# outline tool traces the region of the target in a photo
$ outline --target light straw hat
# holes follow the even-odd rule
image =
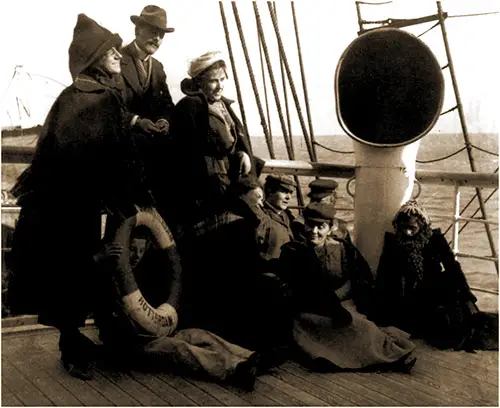
[[[223,54],[219,51],[211,51],[204,54],[199,57],[192,60],[189,67],[188,74],[191,78],[194,78],[210,67],[214,64],[219,61],[225,61]]]

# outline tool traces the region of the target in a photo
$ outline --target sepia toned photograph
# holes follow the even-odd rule
[[[46,1],[22,0],[0,3],[0,30],[4,57],[0,63],[1,195],[2,243],[1,406],[499,406],[498,239],[499,78],[498,73],[500,5],[496,0],[276,0],[164,0],[156,2],[105,0]]]

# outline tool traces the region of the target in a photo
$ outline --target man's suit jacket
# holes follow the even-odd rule
[[[126,118],[131,120],[136,115],[143,118],[147,118],[155,122],[161,118],[165,118],[170,122],[172,112],[174,105],[167,83],[167,78],[162,64],[154,58],[150,56],[152,65],[149,84],[146,88],[141,85],[133,55],[133,50],[134,44],[132,43],[122,49],[122,53],[123,57],[121,62],[122,76],[124,80],[124,98],[127,111]]]

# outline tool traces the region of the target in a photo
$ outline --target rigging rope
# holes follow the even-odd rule
[[[422,36],[436,27],[441,23],[438,22],[436,23],[428,29],[423,32],[419,35],[417,36],[420,37]]]
[[[323,148],[327,150],[335,153],[348,154],[352,154],[355,152],[353,151],[342,151],[333,149],[323,145],[316,141],[315,140],[314,144]]]
[[[261,21],[260,16],[258,9],[257,3],[253,2],[254,11],[257,27],[259,38],[262,48],[265,59],[267,65],[269,77],[273,92],[277,108],[277,111],[279,118],[287,150],[289,157],[291,157],[291,153],[289,143],[289,137],[281,108],[281,104],[271,64],[270,57],[268,51],[266,40],[265,40]]]
[[[284,98],[285,110],[287,121],[288,134],[290,135],[290,149],[292,153],[292,160],[295,160],[295,152],[292,133],[291,118],[289,107],[288,95],[283,60],[282,56],[280,54],[280,72],[282,81],[282,85]],[[273,8],[277,18],[278,16],[276,7],[276,3],[273,3]]]
[[[357,1],[356,3],[360,4],[369,5],[381,5],[388,4],[392,3],[392,1],[378,2],[371,2]]]
[[[286,71],[292,94],[295,104],[299,120],[306,144],[308,151],[310,159],[314,161],[314,155],[312,145],[308,133],[307,129],[305,125],[303,117],[302,112],[298,98],[290,69],[282,41],[275,14],[274,14],[271,2],[269,2],[268,5],[269,11],[272,21],[278,43],[279,52],[283,59],[284,66]]]
[[[288,141],[285,137],[285,143],[287,143],[287,148],[290,160],[295,160],[295,152],[292,131],[289,107],[285,73],[284,70],[284,65],[282,56],[280,53],[280,71],[282,82],[283,91],[288,134]],[[304,205],[304,199],[301,186],[300,181],[297,175],[293,175],[296,184],[297,194],[297,200],[299,208],[300,214]],[[273,8],[278,24],[278,17],[277,12],[276,3],[273,3]]]
[[[496,14],[500,13],[497,11],[495,12],[488,12],[480,13],[468,14],[456,15],[448,16],[448,18],[458,18],[465,17],[480,16]]]
[[[271,122],[269,104],[268,100],[267,83],[265,73],[263,56],[262,45],[262,41],[260,36],[258,32],[259,55],[260,55],[261,70],[263,83],[264,95],[264,97],[266,108],[267,121],[269,129],[269,132],[272,139],[272,126]]]
[[[296,41],[298,54],[301,77],[307,116],[308,119],[309,133],[314,161],[317,161],[317,157],[316,152],[314,146],[315,139],[312,122],[309,101],[308,90],[306,81],[300,41],[299,35],[298,26],[294,4],[292,0],[291,5],[292,13],[294,25]]]
[[[273,142],[268,129],[264,115],[258,89],[256,82],[247,48],[237,7],[236,2],[232,2],[233,13],[238,30],[241,43],[244,53],[248,71],[250,77],[253,90],[261,121],[261,125],[263,129],[267,144],[269,153],[272,159],[276,158],[275,157]]]
[[[451,108],[446,111],[440,113],[440,116],[442,116],[455,110],[458,108],[458,105],[455,106]]]
[[[422,163],[420,164],[436,162],[444,160],[453,156],[463,151],[467,148],[465,145],[464,147],[446,156],[440,158],[428,160],[416,160],[417,163]]]
[[[497,153],[488,151],[488,150],[481,148],[473,144],[471,144],[472,147],[485,153],[498,157],[500,155]]]
[[[219,2],[221,16],[227,45],[235,83],[238,101],[242,118],[243,125],[246,133],[248,137],[248,141],[250,146],[250,151],[253,152],[249,131],[246,119],[246,116],[243,103],[240,86],[235,63],[227,22],[222,1]]]

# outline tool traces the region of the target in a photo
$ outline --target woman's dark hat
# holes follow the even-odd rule
[[[149,5],[145,6],[140,15],[141,16],[134,15],[130,17],[131,21],[136,25],[140,25],[145,24],[157,28],[166,33],[170,33],[175,31],[175,29],[171,27],[167,27],[167,16],[165,10],[155,5]]]
[[[335,180],[329,179],[316,179],[309,183],[310,192],[308,193],[308,197],[312,198],[312,197],[320,199],[328,196],[333,194],[333,192],[338,188],[338,184]]]
[[[309,220],[319,222],[327,222],[329,223],[333,221],[335,217],[336,211],[332,204],[320,203],[311,203],[305,208],[303,212],[303,216],[306,221]]]
[[[69,48],[69,67],[73,80],[88,68],[109,50],[114,47],[119,47],[122,43],[121,37],[117,34],[112,33],[84,14],[79,14],[77,20],[74,30],[73,39]]]

